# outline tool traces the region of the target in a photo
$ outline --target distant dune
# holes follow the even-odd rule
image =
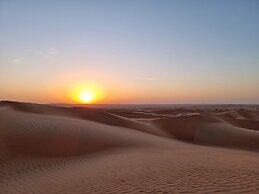
[[[152,105],[148,106],[100,106],[96,107],[62,106],[2,101],[0,105],[0,193],[7,194],[23,193],[28,194],[42,193],[67,194],[98,193],[239,193],[259,193],[259,110],[257,106],[231,105],[192,105],[182,107]]]

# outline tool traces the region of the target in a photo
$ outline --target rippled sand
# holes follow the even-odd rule
[[[155,107],[89,108],[81,107],[73,108],[11,102],[0,102],[0,194],[27,193],[77,193],[188,193],[259,193],[259,112],[257,107],[203,107],[173,108]]]

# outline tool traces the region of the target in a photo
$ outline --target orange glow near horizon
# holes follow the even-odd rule
[[[70,91],[69,92],[70,99],[72,99],[72,101],[82,104],[90,104],[95,103],[99,101],[104,98],[104,93],[102,89],[98,86],[94,84],[90,84],[83,83],[81,84],[77,84],[71,87]]]

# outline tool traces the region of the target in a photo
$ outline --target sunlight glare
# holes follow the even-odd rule
[[[95,95],[96,95],[94,91],[88,90],[81,90],[83,91],[79,91],[79,99],[84,103],[88,103],[92,101],[93,99],[94,101]]]
[[[80,83],[80,84],[73,85],[70,89],[69,95],[70,97],[74,102],[86,104],[94,103],[100,100],[104,97],[104,93],[102,89],[98,86],[95,84],[84,83]]]

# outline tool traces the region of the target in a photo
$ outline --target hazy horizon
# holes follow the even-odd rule
[[[259,10],[259,1],[251,0],[207,1],[203,0],[193,1],[187,0],[165,1],[121,1],[117,0],[105,1],[35,1],[1,0],[0,5],[0,43],[0,100],[7,100],[46,103],[79,103],[78,98],[91,102],[91,98],[95,99],[92,103],[103,104],[259,104]],[[85,87],[90,89],[79,94]]]
[[[67,107],[74,106],[105,106],[109,107],[116,106],[120,107],[121,106],[149,106],[153,107],[153,108],[157,106],[161,108],[162,107],[170,108],[175,107],[187,106],[185,107],[193,106],[213,106],[211,107],[218,106],[224,106],[222,107],[229,106],[259,106],[259,103],[97,103],[99,102],[91,103],[86,103],[74,102],[70,103],[54,102],[47,102],[27,101],[11,100],[5,99],[1,99],[0,102],[7,103],[19,103],[38,104],[46,105],[63,106],[69,106]]]

